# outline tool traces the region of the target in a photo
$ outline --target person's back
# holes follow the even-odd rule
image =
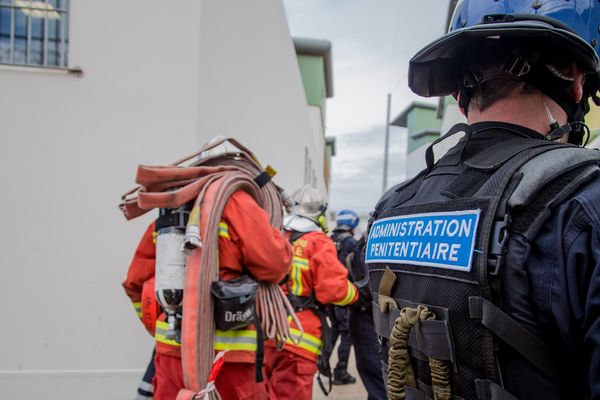
[[[581,24],[572,22],[582,15],[571,2],[543,1],[536,8],[519,0],[500,3],[465,1],[458,3],[452,26],[460,28],[425,48],[412,59],[408,82],[412,89],[423,96],[455,93],[470,125],[457,125],[448,134],[465,133],[461,141],[437,162],[431,147],[426,154],[427,169],[410,181],[390,189],[377,205],[371,225],[365,257],[371,272],[374,294],[381,307],[374,315],[388,365],[389,399],[413,392],[439,398],[492,399],[498,398],[543,399],[600,398],[600,310],[597,306],[600,286],[600,215],[594,206],[600,199],[599,154],[566,143],[580,144],[583,140],[581,119],[587,110],[588,97],[595,97],[598,86],[598,58],[595,50],[582,39]],[[600,12],[595,2],[582,2],[589,24],[600,22]],[[409,362],[402,355],[408,348],[411,356]],[[581,31],[571,31],[560,20]],[[541,15],[516,15],[535,12]]]
[[[139,311],[139,315],[147,329],[155,337],[156,347],[154,385],[154,398],[158,400],[174,399],[186,385],[182,363],[182,331],[185,320],[180,306],[178,311],[179,323],[175,325],[177,335],[169,336],[170,329],[164,305],[157,302],[158,292],[165,286],[158,283],[161,258],[160,232],[184,222],[183,228],[189,225],[191,218],[172,218],[172,208],[165,213],[148,227],[137,248],[129,268],[127,278],[123,284],[125,291]],[[229,282],[235,279],[250,275],[258,281],[276,284],[287,274],[292,259],[291,246],[279,230],[272,226],[268,214],[249,193],[243,190],[236,190],[226,200],[217,229],[218,271],[220,282]],[[215,381],[215,386],[224,399],[265,399],[267,395],[265,383],[257,379],[256,363],[260,364],[261,336],[253,322],[236,329],[216,329],[214,336],[214,351],[224,351],[224,365]],[[208,198],[203,198],[202,218],[210,222],[211,203],[214,199],[215,188],[207,187]],[[211,156],[233,153],[227,146],[224,152],[221,148],[211,151]],[[173,251],[182,252],[180,243]],[[190,265],[186,262],[185,268],[189,274]],[[189,298],[196,293],[186,292]],[[204,236],[204,250],[208,247]],[[175,275],[171,269],[169,278]],[[237,385],[231,385],[231,381],[235,381]]]
[[[337,352],[338,358],[336,365],[333,371],[334,378],[332,383],[337,385],[352,384],[356,382],[356,378],[348,372],[348,365],[352,343],[352,340],[349,333],[349,326],[348,322],[349,314],[349,306],[333,306],[331,315],[332,319],[331,349],[333,350],[339,337],[339,343]],[[331,240],[335,243],[337,252],[338,259],[348,270],[352,280],[351,271],[351,264],[357,241],[354,237],[354,229],[358,226],[359,218],[357,214],[351,210],[342,210],[336,213],[336,226],[331,235]],[[327,360],[331,356],[328,353]]]
[[[318,222],[326,210],[326,205],[321,194],[315,189],[305,186],[291,195],[296,205],[284,220],[283,228],[293,247],[293,260],[289,278],[283,286],[300,322],[304,333],[301,339],[299,329],[295,323],[291,323],[292,335],[297,335],[298,343],[287,342],[282,351],[277,351],[274,341],[267,341],[265,352],[265,366],[270,398],[281,400],[288,399],[312,399],[313,377],[317,370],[324,371],[322,351],[329,351],[330,331],[324,309],[328,305],[346,306],[356,302],[358,295],[357,288],[348,280],[348,270],[338,261],[334,243],[323,231]]]

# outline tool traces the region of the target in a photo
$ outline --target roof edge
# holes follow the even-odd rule
[[[321,56],[324,60],[324,71],[326,83],[326,96],[329,98],[333,97],[334,93],[333,82],[333,75],[331,51],[332,45],[329,40],[321,39],[299,38],[295,37],[292,38],[296,53],[296,54],[303,55]]]

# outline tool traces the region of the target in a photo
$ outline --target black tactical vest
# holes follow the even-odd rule
[[[541,332],[530,298],[525,265],[530,244],[554,207],[599,173],[600,153],[566,144],[557,144],[532,131],[509,124],[487,123],[472,126],[459,124],[438,141],[458,132],[466,133],[460,142],[434,165],[432,144],[426,154],[428,168],[413,179],[388,191],[377,206],[370,224],[369,237],[364,253],[372,281],[374,318],[377,332],[381,340],[384,377],[389,378],[392,388],[390,398],[423,399],[489,399],[572,398],[566,392],[565,372],[556,351],[550,348],[545,332]],[[511,374],[510,380],[503,379],[503,375]],[[515,383],[516,372],[520,383]]]

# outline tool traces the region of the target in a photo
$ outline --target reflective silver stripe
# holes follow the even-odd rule
[[[152,393],[154,392],[154,389],[152,384],[144,381],[141,381],[139,388],[140,389],[147,392]]]
[[[287,343],[297,347],[301,348],[318,355],[321,353],[321,348],[322,344],[321,340],[311,335],[305,333],[301,339],[298,330],[292,328],[290,331],[292,337],[297,343],[300,337],[300,340],[298,344],[293,343],[290,339]]]
[[[164,329],[160,328],[157,326],[156,325],[155,332],[157,334],[165,335],[167,333],[168,329]]]
[[[237,336],[233,337],[219,336],[215,336],[215,342],[218,342],[226,344],[235,344],[239,343],[254,344],[256,343],[256,337],[252,338],[248,337],[243,337]]]

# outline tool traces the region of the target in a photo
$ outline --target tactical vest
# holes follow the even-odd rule
[[[351,259],[347,259],[352,256],[354,252],[349,252],[345,257],[341,258],[340,257],[343,250],[343,245],[346,240],[354,236],[348,231],[334,231],[334,233],[331,237],[332,241],[335,243],[336,247],[338,258],[343,265],[350,271],[352,270],[351,263]]]
[[[539,325],[530,297],[525,264],[531,243],[555,206],[560,204],[599,173],[600,152],[558,143],[518,131],[514,125],[499,124],[473,132],[470,126],[461,123],[431,145],[426,152],[427,169],[411,180],[389,190],[379,203],[370,222],[368,242],[364,254],[372,282],[374,319],[382,350],[382,365],[390,399],[487,399],[574,398],[565,393],[564,370]],[[433,145],[458,132],[465,132],[464,138],[434,165]],[[522,384],[506,384],[502,373],[519,373]]]

